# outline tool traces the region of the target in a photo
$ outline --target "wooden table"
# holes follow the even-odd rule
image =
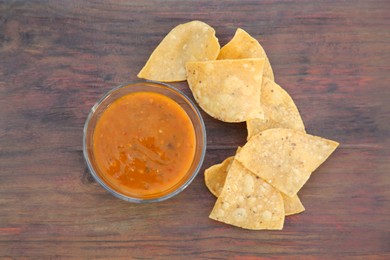
[[[226,258],[279,257],[336,259],[345,257],[390,259],[390,3],[386,1],[183,1],[81,1],[0,1],[0,259],[119,258]],[[300,194],[306,209],[304,213],[286,218],[284,231],[248,231],[213,221],[207,217],[216,201],[204,185],[203,170],[235,153],[236,146],[244,144],[246,137],[245,124],[230,124],[219,122],[203,113],[208,135],[208,148],[202,170],[193,183],[177,197],[161,203],[140,205],[128,203],[112,196],[95,182],[87,170],[82,151],[83,126],[91,107],[105,92],[122,83],[137,80],[136,75],[155,47],[170,29],[178,24],[195,19],[205,21],[216,29],[221,46],[228,42],[239,26],[260,40],[267,52],[274,70],[276,81],[290,93],[300,110],[308,133],[339,141],[341,146],[313,175]],[[192,97],[185,82],[172,84]]]

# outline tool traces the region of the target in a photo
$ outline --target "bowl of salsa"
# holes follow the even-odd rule
[[[113,89],[103,96],[92,108],[84,126],[83,145],[83,151],[89,170],[96,181],[114,196],[127,201],[137,203],[162,201],[171,198],[185,189],[195,178],[202,165],[206,150],[206,132],[204,123],[200,113],[195,104],[182,92],[167,84],[156,82],[139,82],[122,85]]]

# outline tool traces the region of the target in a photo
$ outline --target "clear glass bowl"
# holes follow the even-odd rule
[[[204,123],[200,113],[196,106],[185,94],[171,86],[163,83],[147,81],[146,82],[130,83],[116,87],[103,96],[92,108],[84,125],[83,142],[83,153],[89,169],[92,175],[97,182],[108,191],[115,196],[126,201],[137,203],[154,202],[162,201],[170,198],[178,194],[186,188],[194,179],[198,173],[202,165],[206,150],[206,132]],[[96,125],[99,119],[105,110],[110,104],[123,96],[135,92],[152,92],[161,94],[170,98],[180,105],[185,110],[192,122],[195,132],[196,143],[194,159],[188,171],[181,180],[168,190],[161,193],[152,198],[144,198],[133,196],[131,197],[119,191],[115,186],[104,179],[97,165],[93,151],[93,136]]]

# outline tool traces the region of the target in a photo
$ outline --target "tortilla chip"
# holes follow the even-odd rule
[[[306,130],[298,110],[293,100],[285,90],[277,84],[271,80],[263,77],[261,93],[261,103],[264,113],[264,119],[252,119],[247,121],[248,139],[262,131],[272,128],[288,128],[302,131]]]
[[[242,163],[245,167],[266,181],[280,191],[291,197],[293,197],[307,181],[314,170],[325,161],[338,146],[337,142],[314,136],[298,131],[290,129],[275,128],[263,131],[250,139],[242,148],[240,152],[236,155],[236,159]]]
[[[219,196],[221,192],[225,182],[227,173],[230,168],[232,161],[233,163],[234,156],[231,156],[224,160],[222,163],[214,165],[205,170],[205,183],[207,187],[212,194],[217,197]]]
[[[255,39],[242,29],[238,28],[234,36],[231,41],[221,48],[220,52],[217,59],[219,60],[224,59],[234,59],[257,58],[265,58],[265,63],[264,67],[263,76],[268,78],[274,81],[274,76],[272,68],[268,58],[263,48],[256,39]]]
[[[238,161],[234,160],[227,175],[226,182],[220,195],[209,217],[212,219],[243,228],[256,230],[265,229],[275,229],[279,230],[283,228],[284,218],[284,211],[283,200],[280,192],[275,189],[264,181],[243,167]]]
[[[207,24],[200,21],[193,21],[184,24],[180,24],[170,31],[153,52],[146,64],[142,69],[137,76],[146,79],[167,82],[182,81],[186,79],[185,68],[186,61],[196,61],[215,60],[220,50],[220,46],[218,40],[215,35],[215,30]]]
[[[194,97],[202,109],[211,116],[225,122],[242,122],[251,119],[264,117],[260,102],[260,95],[262,79],[262,72],[264,64],[264,59],[243,59],[239,60],[225,60],[197,62],[189,62],[186,64],[187,74],[187,80]]]
[[[227,174],[234,159],[234,155],[224,160],[222,163],[214,165],[205,170],[205,181],[206,185],[209,190],[214,196],[219,197],[222,191],[223,186],[224,186]],[[285,216],[296,214],[303,212],[305,209],[297,195],[290,197],[281,193],[283,200],[284,204]]]
[[[292,197],[290,197],[282,193],[281,194],[283,199],[284,205],[285,215],[287,216],[300,213],[304,211],[305,209],[298,196],[296,195],[295,195]]]

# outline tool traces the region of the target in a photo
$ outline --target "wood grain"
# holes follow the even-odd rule
[[[341,258],[374,259],[390,258],[390,51],[390,5],[388,1],[184,1],[77,1],[0,1],[0,259],[123,258],[240,258],[244,259],[261,258],[337,259]],[[245,143],[246,133],[245,124],[228,124],[216,121],[203,113],[208,133],[208,149],[202,172],[186,190],[175,198],[158,204],[134,205],[114,198],[91,179],[82,155],[82,131],[84,122],[91,107],[106,91],[122,83],[137,80],[136,75],[160,40],[176,25],[194,19],[202,20],[213,26],[222,45],[229,41],[237,27],[243,28],[260,41],[266,50],[274,70],[276,81],[290,93],[300,110],[308,132],[338,141],[342,145],[313,175],[299,194],[307,210],[303,214],[287,217],[284,231],[247,231],[210,220],[208,216],[215,200],[203,184],[203,170],[233,154],[237,146]],[[186,83],[172,84],[192,97]]]

